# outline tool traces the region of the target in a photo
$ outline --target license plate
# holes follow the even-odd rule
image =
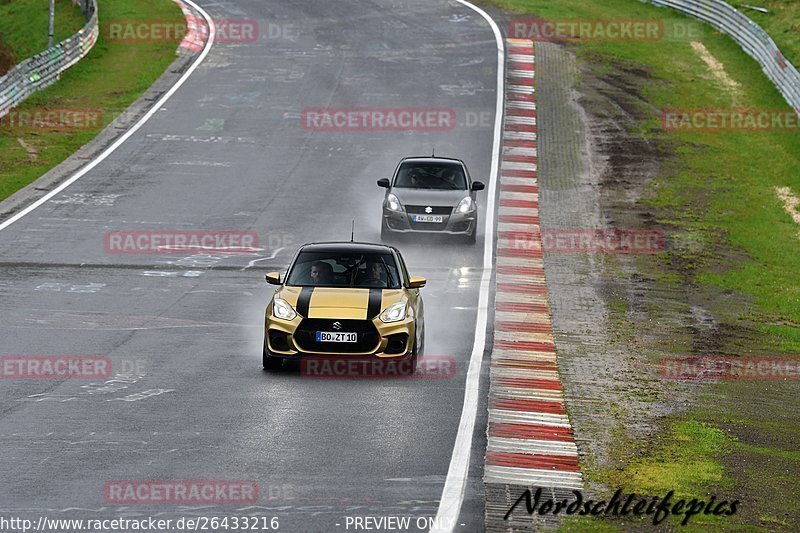
[[[413,215],[414,222],[423,223],[443,223],[444,219],[443,215]]]
[[[351,332],[336,332],[316,331],[316,342],[346,342],[353,343],[357,342],[357,333]]]

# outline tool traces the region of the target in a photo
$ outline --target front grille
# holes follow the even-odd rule
[[[294,334],[295,343],[302,351],[316,353],[326,352],[347,353],[365,353],[373,351],[377,348],[380,341],[380,335],[372,322],[367,320],[319,319],[313,319],[305,318],[300,324]],[[316,331],[347,332],[357,332],[357,342],[353,343],[344,342],[340,343],[325,342],[317,343],[316,338]],[[342,326],[340,330],[333,327],[333,322],[339,322]]]
[[[423,206],[406,205],[405,208],[407,213],[412,214],[420,214],[443,215],[451,215],[453,208],[452,206],[446,207],[442,206],[428,206],[422,205]],[[427,212],[426,209],[429,207],[431,208],[431,212]]]

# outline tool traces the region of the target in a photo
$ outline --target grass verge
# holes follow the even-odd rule
[[[172,0],[102,0],[99,5],[102,23],[98,42],[86,57],[64,73],[56,84],[32,96],[17,108],[17,112],[35,113],[49,110],[66,109],[92,116],[96,112],[101,112],[102,120],[87,119],[88,125],[65,130],[51,129],[44,127],[21,127],[9,121],[0,123],[0,200],[6,198],[53,168],[98,134],[109,122],[143,94],[174,60],[178,39],[167,39],[151,42],[110,40],[102,29],[107,22],[139,20],[179,23],[184,20],[182,12]],[[15,21],[6,19],[3,24],[14,25]]]
[[[739,4],[739,9],[743,11],[747,16],[759,24],[773,39],[786,58],[800,69],[800,4],[795,0],[760,0],[756,2],[748,2],[748,4],[768,9],[769,13],[762,13],[756,10],[744,9]]]
[[[607,41],[586,39],[566,45],[599,76],[612,77],[623,65],[628,73],[638,70],[646,81],[642,92],[644,116],[637,134],[669,148],[669,155],[641,201],[668,235],[672,246],[657,259],[665,280],[708,289],[709,294],[718,294],[713,311],[734,329],[739,319],[755,324],[760,336],[752,347],[780,353],[800,353],[800,228],[776,194],[776,188],[785,187],[800,198],[800,137],[798,129],[755,131],[667,131],[662,127],[659,109],[730,109],[791,110],[755,62],[730,39],[706,26],[691,34],[724,69],[725,76],[712,69],[690,40],[669,31],[699,24],[677,12],[632,0],[497,0],[493,2],[513,15],[550,19],[663,19],[667,38],[656,41]],[[797,528],[800,497],[790,488],[796,486],[800,460],[792,450],[799,423],[787,413],[797,412],[797,382],[732,381],[708,386],[694,409],[673,414],[663,422],[661,432],[645,442],[627,441],[625,432],[610,428],[618,443],[611,454],[619,466],[596,466],[588,459],[587,475],[594,481],[642,494],[662,495],[668,490],[699,499],[713,493],[742,498],[744,504],[735,517],[693,519],[695,529]],[[625,527],[617,520],[600,525],[596,518],[565,521],[565,528]],[[800,42],[787,31],[776,40],[788,51],[799,49]],[[723,297],[734,292],[753,305],[732,309]],[[793,21],[774,17],[765,28],[789,28]]]
[[[0,44],[6,51],[10,60],[17,63],[46,49],[48,42],[49,12],[49,3],[38,0],[18,0],[10,1],[0,1]],[[70,0],[56,0],[55,5],[54,28],[54,44],[62,41],[82,28],[88,22],[80,9]]]

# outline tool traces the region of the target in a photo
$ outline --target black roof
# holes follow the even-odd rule
[[[333,252],[356,253],[381,254],[391,254],[394,248],[390,246],[381,244],[357,242],[342,241],[340,242],[332,242],[310,243],[303,245],[300,250],[304,252]]]
[[[401,162],[412,161],[417,161],[427,163],[443,163],[441,162],[456,163],[463,164],[463,161],[459,159],[435,156],[413,156],[409,157],[406,157],[401,160]]]

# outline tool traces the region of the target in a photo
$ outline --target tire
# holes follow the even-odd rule
[[[475,245],[477,241],[477,227],[476,227],[471,234],[467,235],[465,239],[466,244],[471,245]]]
[[[262,359],[262,363],[264,370],[269,371],[276,371],[282,369],[284,360],[281,358],[269,356],[267,349],[266,340],[265,338],[263,349]]]

